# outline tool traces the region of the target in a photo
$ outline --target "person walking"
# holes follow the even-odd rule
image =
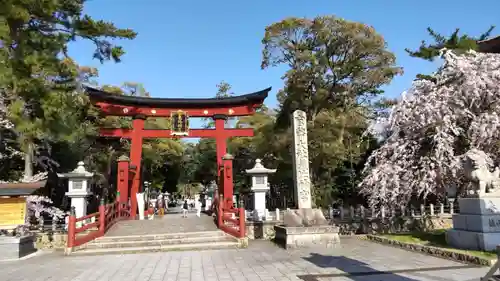
[[[185,200],[183,205],[182,210],[183,218],[187,218],[187,215],[189,206],[187,200]]]
[[[164,206],[164,202],[163,195],[160,194],[157,198],[157,204],[158,214],[161,218],[164,214],[165,210]]]
[[[197,217],[200,217],[201,215],[201,208],[202,206],[201,201],[199,197],[195,197],[195,203],[194,201],[196,212]]]

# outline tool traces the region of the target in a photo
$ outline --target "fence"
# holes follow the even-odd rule
[[[66,254],[70,254],[73,250],[73,248],[84,244],[104,235],[108,229],[120,220],[130,219],[131,215],[130,209],[130,205],[125,203],[116,202],[105,205],[102,199],[98,212],[78,218],[75,216],[74,209],[72,209],[68,222],[68,237],[67,241]],[[145,215],[153,215],[153,209],[145,210]]]
[[[218,228],[229,234],[234,236],[238,238],[244,238],[246,234],[245,231],[245,223],[246,219],[245,210],[243,206],[236,208],[225,208],[223,202],[223,197],[221,194],[216,204],[218,212],[216,212]]]
[[[431,204],[425,205],[421,204],[418,208],[412,207],[396,209],[388,209],[384,208],[376,209],[370,209],[360,206],[355,207],[353,206],[337,208],[322,209],[326,219],[331,219],[349,220],[364,219],[386,218],[395,217],[416,217],[427,216],[449,218],[455,213],[459,212],[458,208],[452,204],[439,204],[435,205]],[[267,210],[266,208],[264,215],[266,220],[282,220],[284,215],[285,210],[277,208],[274,210]],[[246,217],[247,220],[253,220],[256,213],[256,211],[248,211]]]
[[[294,204],[293,197],[285,197],[287,196],[279,197],[272,197],[268,192],[266,195],[266,206],[269,210],[273,210],[277,208],[281,209],[292,208]],[[240,199],[243,200],[244,206],[246,206],[246,210],[251,210],[254,205],[254,197],[252,193],[247,193],[243,195]]]
[[[58,232],[66,232],[67,230],[67,221],[66,223],[64,219],[48,219],[42,218],[42,220],[37,220],[37,222],[33,224],[33,223],[29,224],[28,227],[28,231],[32,233],[40,233],[53,232],[51,233]],[[67,219],[70,216],[66,216]]]

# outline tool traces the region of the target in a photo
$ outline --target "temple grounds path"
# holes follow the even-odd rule
[[[65,257],[58,253],[43,254],[24,261],[8,262],[0,263],[0,281],[44,281],[48,280],[61,281],[78,280],[85,281],[110,280],[123,281],[142,280],[157,281],[161,280],[194,281],[296,280],[315,281],[345,280],[366,281],[380,280],[387,281],[424,281],[428,280],[445,281],[453,281],[478,280],[488,269],[484,267],[477,267],[402,250],[352,238],[342,238],[342,246],[335,249],[315,248],[287,251],[278,248],[266,241],[251,241],[249,249],[220,250],[189,252],[175,252],[117,255],[83,256]]]

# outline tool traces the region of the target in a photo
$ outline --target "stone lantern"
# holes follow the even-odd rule
[[[251,189],[254,195],[254,211],[256,215],[256,219],[260,220],[264,217],[266,208],[266,193],[269,189],[268,179],[268,175],[276,172],[276,169],[268,169],[263,166],[260,159],[256,159],[255,166],[251,169],[247,169],[246,173],[250,175],[252,179],[252,185]]]
[[[87,197],[93,194],[89,191],[89,181],[93,176],[94,174],[87,171],[86,170],[82,161],[77,163],[77,168],[71,172],[62,174],[58,174],[58,177],[68,179],[68,191],[64,194],[69,197],[71,202],[71,207],[74,208],[76,217],[78,218],[87,215]]]
[[[208,185],[207,189],[207,193],[205,197],[205,211],[209,211],[212,205],[214,194],[217,189],[218,188],[216,183],[214,182],[216,181],[211,181]]]

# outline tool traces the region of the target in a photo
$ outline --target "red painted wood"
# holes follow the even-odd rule
[[[120,203],[127,203],[129,194],[128,195],[129,189],[129,161],[118,161],[117,186],[117,190],[119,193],[119,198],[117,198]]]
[[[233,180],[232,159],[223,159],[224,172],[223,173],[223,183],[224,181],[223,190],[223,196],[224,198],[223,205],[225,209],[231,209],[233,206]]]
[[[215,122],[215,132],[216,138],[215,136],[216,144],[216,150],[218,178],[221,179],[221,174],[222,170],[219,168],[223,166],[222,157],[226,154],[227,150],[227,139],[225,136],[225,130],[226,132],[225,126],[226,120],[222,119],[216,119]],[[223,187],[222,189],[223,183],[219,188],[221,192],[221,193],[218,194],[226,195],[224,192]],[[219,203],[224,207],[225,207],[225,200]],[[253,128],[252,131],[253,133]]]
[[[217,194],[221,195],[222,200],[218,201],[219,221],[220,226],[235,234],[235,230],[227,228],[224,224],[222,214],[222,209],[233,209],[233,175],[232,160],[223,160],[222,158],[227,152],[227,139],[231,137],[251,137],[255,135],[253,129],[249,128],[225,129],[226,119],[215,119],[215,129],[189,129],[189,135],[172,135],[172,130],[144,130],[144,119],[133,119],[132,129],[101,128],[100,135],[104,137],[118,137],[131,139],[130,164],[135,166],[136,170],[130,174],[120,172],[126,170],[124,164],[119,164],[118,187],[120,194],[117,204],[126,202],[129,196],[131,202],[129,207],[130,218],[135,219],[137,212],[137,201],[136,194],[140,191],[141,181],[140,176],[143,139],[152,138],[216,138],[217,166],[220,188]],[[190,117],[215,117],[215,115],[225,115],[229,117],[251,115],[255,113],[255,109],[261,106],[262,102],[239,106],[224,106],[217,108],[199,108],[195,109],[171,108],[159,108],[118,105],[100,101],[94,103],[104,114],[114,116],[134,116],[141,115],[145,117],[171,117],[172,112],[183,111]],[[125,174],[131,179],[131,189],[129,194]],[[119,219],[122,215],[122,209],[119,204],[117,210]],[[245,231],[240,229],[239,235]],[[106,227],[110,226],[106,221]],[[239,222],[241,229],[241,218]],[[115,221],[114,216],[111,220]]]
[[[79,218],[77,218],[73,215],[69,216],[68,228],[67,249],[70,253],[73,248],[84,244],[99,237],[103,236],[108,229],[117,222],[123,219],[127,219],[129,216],[128,206],[117,201],[114,202],[107,205],[99,205],[99,212]],[[90,217],[96,217],[96,222],[77,228],[76,223],[84,218]],[[91,231],[85,234],[82,234],[77,237],[77,233],[83,232],[93,227],[98,227],[97,231]],[[152,213],[154,210],[148,210],[147,213]],[[120,205],[124,205],[121,208]]]
[[[85,225],[81,227],[76,229],[76,233],[80,233],[85,231],[91,228],[95,227],[99,227],[100,223],[101,222],[97,221],[93,223],[91,223],[85,224]]]
[[[222,196],[217,197],[219,198],[217,208],[217,224],[220,229],[222,227],[224,223],[223,218],[223,213],[222,200]]]
[[[240,231],[232,227],[226,225],[222,225],[222,226],[218,227],[225,232],[235,237],[240,237]]]
[[[99,214],[97,213],[93,213],[79,218],[76,218],[75,221],[78,222],[83,221],[89,219],[93,217],[95,217]]]
[[[133,133],[131,136],[131,145],[130,156],[131,164],[136,165],[135,173],[133,176],[132,181],[131,192],[130,196],[131,200],[131,217],[135,219],[137,212],[137,199],[136,195],[140,190],[141,161],[142,153],[142,149],[143,139],[142,132],[144,128],[144,124],[145,120],[141,119],[134,119],[132,123],[133,129]]]
[[[132,176],[132,186],[130,194],[131,202],[131,215],[133,219],[137,209],[137,202],[136,195],[140,187],[140,167],[142,152],[142,143],[144,138],[180,138],[186,136],[172,136],[170,130],[144,130],[144,120],[140,119],[134,119],[132,129],[113,129],[103,128],[99,131],[101,136],[112,137],[120,137],[132,139],[131,152],[131,161],[137,168]],[[228,129],[225,128],[225,120],[218,118],[215,122],[215,129],[191,129],[189,137],[211,137],[216,139],[217,164],[219,168],[223,165],[222,158],[227,152],[227,138],[232,137],[249,137],[254,135],[254,130],[250,128]],[[221,193],[224,195],[223,206],[227,208],[231,208],[233,203],[232,200],[233,194],[232,171],[232,161],[229,167],[224,169],[229,169],[225,174],[231,174],[230,180],[222,180],[225,182],[221,186]],[[126,202],[128,197],[128,186],[124,187],[127,181],[123,180],[124,184],[120,185],[122,181],[119,178],[118,185],[118,189],[120,193],[121,202]],[[119,163],[119,177],[127,177],[121,174],[122,169],[126,166],[121,167]],[[220,177],[221,170],[219,169],[218,176]]]
[[[99,207],[99,224],[100,222],[99,229],[99,235],[102,236],[105,234],[106,222],[106,206],[102,204]]]
[[[68,232],[67,247],[68,249],[72,249],[73,248],[75,243],[76,229],[76,218],[74,215],[70,215],[69,217],[68,224]]]
[[[225,216],[223,217],[224,221],[225,221],[229,222],[235,225],[239,225],[239,220],[236,218],[232,218],[229,216]]]
[[[213,129],[189,129],[189,136],[175,136],[171,135],[171,130],[151,130],[147,129],[142,131],[142,137],[145,138],[217,138],[221,138],[220,139],[232,137],[250,137],[254,136],[254,130],[251,128],[235,128],[231,129],[225,129],[221,130]],[[134,129],[113,128],[100,128],[100,136],[107,137],[111,137],[132,138],[134,133]],[[226,153],[225,149],[220,158]],[[223,122],[225,120],[220,120]]]
[[[74,247],[76,247],[82,245],[95,239],[101,236],[99,232],[97,231],[93,231],[91,232],[90,232],[86,235],[75,238]]]
[[[144,107],[126,106],[110,104],[105,102],[96,102],[95,105],[100,108],[101,111],[107,115],[112,116],[134,116],[140,114],[149,117],[170,117],[172,112],[176,112],[180,110],[186,112],[191,117],[212,117],[213,115],[220,114],[231,116],[247,116],[255,113],[255,109],[261,106],[263,103],[231,107],[213,108],[188,109],[176,108],[152,108]]]
[[[240,238],[244,238],[246,236],[246,232],[245,219],[246,221],[245,209],[244,207],[240,207],[239,210],[239,230]]]

